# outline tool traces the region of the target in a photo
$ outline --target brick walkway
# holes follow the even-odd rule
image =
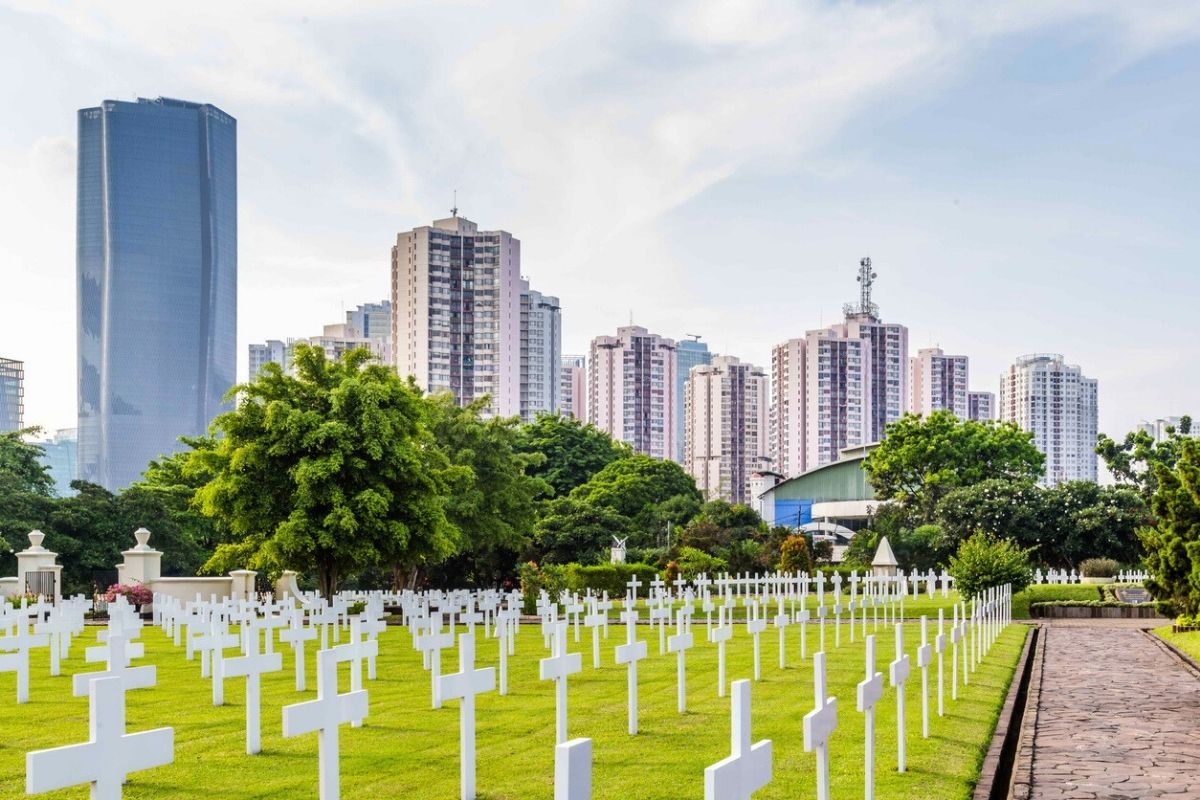
[[[1036,699],[1038,712],[1032,744],[1031,785],[1016,794],[1040,800],[1133,800],[1143,798],[1200,798],[1200,679],[1138,629],[1146,625],[1113,624],[1112,620],[1047,624],[1043,629],[1042,685]]]

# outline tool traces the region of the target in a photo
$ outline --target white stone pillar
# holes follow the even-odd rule
[[[137,544],[131,549],[123,552],[124,562],[118,566],[118,584],[140,583],[149,585],[161,577],[161,562],[162,552],[156,550],[147,545],[152,532],[145,528],[139,528],[134,533]]]
[[[61,600],[61,573],[62,567],[56,563],[57,554],[42,547],[45,534],[39,530],[33,530],[28,535],[30,546],[26,549],[16,554],[17,564],[17,591],[21,593],[25,592],[27,585],[26,581],[28,573],[42,571],[52,571],[55,577],[54,583],[55,589],[54,603],[58,604]]]

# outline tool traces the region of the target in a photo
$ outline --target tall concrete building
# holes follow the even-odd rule
[[[560,381],[560,400],[559,409],[564,415],[569,415],[582,422],[587,422],[587,357],[580,355],[566,355],[561,358]]]
[[[52,437],[37,443],[43,450],[42,463],[46,466],[55,485],[55,493],[60,497],[71,496],[74,492],[70,485],[78,477],[77,454],[77,430],[73,429],[58,429]]]
[[[480,231],[476,223],[458,216],[455,208],[454,216],[399,234],[392,250],[392,338],[399,375],[414,377],[418,385],[427,392],[451,391],[461,406],[488,395],[488,414],[513,417],[521,413],[521,284],[519,240],[506,231]]]
[[[561,308],[557,297],[545,295],[530,287],[528,280],[521,279],[520,339],[521,343],[520,370],[520,416],[523,421],[531,421],[540,413],[558,411],[561,400]]]
[[[887,424],[897,420],[909,407],[908,331],[904,325],[881,322],[878,306],[871,302],[871,290],[875,276],[869,258],[860,261],[861,302],[844,306],[845,321],[774,346],[772,354],[772,397],[771,452],[775,470],[789,477],[838,460],[843,449],[869,444],[882,438]]]
[[[1185,433],[1182,426],[1183,416],[1167,416],[1150,421],[1144,420],[1140,421],[1137,426],[1138,430],[1147,433],[1158,443],[1169,439],[1172,433],[1195,437],[1200,436],[1196,421],[1192,421],[1188,429]]]
[[[909,380],[910,394],[909,411],[925,416],[937,410],[948,410],[961,419],[969,419],[970,411],[968,382],[969,368],[967,355],[946,355],[939,347],[919,349],[917,355],[909,358]]]
[[[79,477],[114,491],[138,479],[151,459],[180,449],[179,437],[203,435],[213,417],[229,407],[223,398],[236,379],[237,223],[236,120],[213,105],[160,98],[133,102],[111,101],[78,111],[77,217]]]
[[[651,333],[641,326],[618,327],[617,336],[600,336],[592,340],[588,362],[588,421],[618,440],[629,443],[635,451],[662,459],[678,460],[675,435],[676,345],[674,341]]]
[[[392,307],[389,299],[376,303],[359,304],[354,310],[346,311],[346,333],[350,337],[374,341],[370,349],[379,356],[381,361],[386,364],[394,364],[394,356],[391,338],[391,327]]]
[[[0,433],[18,431],[24,427],[24,370],[22,361],[0,357]]]
[[[973,391],[968,393],[968,418],[977,421],[993,421],[996,417],[996,395],[991,392]]]
[[[749,503],[751,476],[767,467],[768,461],[769,394],[767,377],[761,368],[741,363],[736,357],[715,356],[711,364],[694,365],[685,384],[684,415],[685,440],[682,459],[685,469],[695,478],[697,486],[709,500],[717,498],[736,503]]]
[[[676,379],[676,409],[675,413],[676,425],[676,459],[682,458],[684,442],[684,387],[688,379],[692,367],[712,363],[713,355],[709,350],[707,344],[700,341],[697,335],[689,334],[687,338],[677,342],[676,356],[677,360]]]
[[[248,376],[251,381],[258,377],[264,366],[269,363],[277,363],[286,372],[290,372],[293,344],[294,340],[289,339],[285,342],[281,340],[268,340],[264,343],[253,343],[248,346],[248,359],[249,363]]]
[[[268,363],[275,363],[281,366],[285,374],[293,374],[295,350],[298,344],[309,344],[323,349],[327,361],[340,360],[345,353],[358,348],[369,350],[379,362],[386,363],[386,355],[390,347],[387,336],[367,337],[360,335],[359,330],[348,323],[337,323],[323,326],[322,334],[316,336],[281,340],[268,340],[264,343],[253,343],[248,346],[249,376],[252,381]]]
[[[1033,354],[1019,357],[1002,376],[999,397],[999,417],[1002,422],[1015,422],[1021,429],[1034,433],[1034,444],[1046,457],[1046,474],[1041,482],[1051,486],[1070,480],[1097,480],[1098,466],[1095,450],[1098,426],[1098,388],[1096,380],[1084,376],[1079,366],[1066,364],[1061,354]]]

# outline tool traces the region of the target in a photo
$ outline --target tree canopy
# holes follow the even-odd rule
[[[556,496],[564,496],[588,481],[608,464],[633,454],[629,446],[612,438],[592,425],[583,423],[570,416],[542,413],[521,429],[515,448],[518,452],[537,455],[541,458],[529,464],[526,471],[529,475],[546,480]]]
[[[1033,435],[1010,423],[999,424],[959,419],[946,409],[923,416],[908,414],[888,426],[886,438],[869,454],[863,466],[877,497],[898,502],[916,516],[918,523],[933,523],[938,502],[952,489],[973,485],[987,479],[1036,480],[1044,472],[1044,457],[1032,443]]]
[[[1146,585],[1156,598],[1165,604],[1169,612],[1194,616],[1200,613],[1200,441],[1191,439],[1181,443],[1179,455],[1173,468],[1161,463],[1153,465],[1156,488],[1151,503],[1156,520],[1154,525],[1142,529],[1142,540],[1146,550],[1146,563],[1151,575]]]
[[[1190,438],[1192,427],[1192,417],[1184,415],[1178,427],[1169,426],[1166,431],[1168,437],[1158,442],[1147,432],[1140,430],[1127,433],[1123,440],[1118,443],[1105,434],[1099,434],[1096,451],[1117,482],[1137,489],[1148,499],[1154,494],[1157,483],[1155,466],[1160,465],[1169,469],[1174,467],[1181,453],[1183,442]]]
[[[256,380],[233,389],[242,396],[237,408],[213,421],[216,438],[198,441],[188,468],[206,471],[213,476],[196,494],[201,509],[227,526],[241,552],[257,559],[257,564],[315,571],[323,594],[332,594],[346,574],[382,561],[403,567],[441,561],[454,552],[461,532],[447,518],[446,486],[465,469],[452,467],[423,424],[425,414],[419,392],[386,367],[368,363],[372,356],[362,349],[349,352],[339,361],[328,361],[321,349],[299,344],[294,357],[294,375],[285,374],[278,365],[268,364]]]

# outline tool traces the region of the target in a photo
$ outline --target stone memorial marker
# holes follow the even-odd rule
[[[263,673],[282,670],[282,654],[277,652],[259,653],[259,630],[263,631],[265,639],[271,640],[273,627],[266,625],[262,619],[249,624],[248,638],[249,652],[244,656],[222,660],[219,664],[214,663],[214,674],[219,670],[223,678],[245,677],[246,752],[249,756],[261,752],[261,726],[260,721],[261,699],[261,677]]]
[[[866,654],[865,658],[866,676],[857,686],[857,710],[864,714],[865,731],[864,736],[865,751],[864,770],[864,800],[874,800],[875,732],[875,706],[882,697],[884,688],[882,673],[875,671],[876,653],[876,637],[870,634],[866,639]]]
[[[474,668],[475,643],[473,634],[464,634],[459,637],[459,650],[460,672],[441,677],[441,694],[444,699],[460,699],[460,800],[475,800],[476,795],[475,730],[475,696],[493,690],[495,686],[495,668]],[[565,648],[566,626],[564,621],[559,635]]]
[[[174,759],[174,730],[169,727],[130,734],[125,731],[125,687],[119,677],[105,677],[92,680],[89,686],[89,740],[85,743],[29,752],[26,756],[26,794],[36,794],[86,783],[91,784],[91,800],[119,800],[122,796],[122,786],[128,774],[171,763]]]
[[[578,738],[555,746],[555,758],[554,800],[591,800],[592,739],[588,738]]]
[[[945,634],[945,628],[944,609],[938,609],[938,632],[935,638],[934,649],[937,655],[937,712],[939,717],[944,716],[944,654],[946,647],[947,638]]]
[[[677,654],[677,704],[679,713],[683,715],[686,711],[686,685],[685,654],[694,644],[693,634],[686,631],[685,614],[682,610],[677,613],[677,633],[669,638],[668,645],[668,650]]]
[[[304,615],[298,611],[293,611],[291,617],[289,626],[282,631],[279,636],[280,642],[290,644],[294,658],[295,688],[297,692],[306,692],[306,669],[305,642],[316,640],[317,632],[314,628],[304,625]]]
[[[17,633],[0,641],[0,646],[16,651],[0,655],[0,672],[12,671],[16,673],[16,703],[21,704],[27,703],[29,698],[29,657],[31,648],[50,645],[49,637],[44,634],[30,634],[26,617],[22,616],[17,623]]]
[[[350,660],[350,655],[338,648],[319,651],[317,655],[317,699],[283,707],[283,737],[290,737],[316,731],[318,735],[319,759],[319,800],[338,800],[340,793],[340,757],[339,726],[352,720],[364,718],[368,712],[368,695],[366,691],[356,691],[344,694],[338,694],[337,663]]]
[[[726,671],[726,644],[731,639],[733,632],[733,626],[727,624],[725,615],[726,607],[722,606],[719,610],[718,624],[709,635],[710,642],[716,643],[718,647],[718,697],[725,697]]]
[[[209,633],[197,639],[196,647],[207,650],[211,653],[212,701],[213,706],[222,706],[224,702],[224,682],[225,674],[222,668],[224,661],[224,649],[240,646],[240,639],[238,635],[228,633],[225,622],[214,619],[210,623]]]
[[[754,681],[761,681],[761,634],[765,631],[767,623],[765,613],[760,615],[760,608],[756,600],[751,608],[752,616],[747,621],[746,625],[747,631],[753,638],[754,672]]]
[[[123,690],[152,687],[156,680],[156,668],[152,665],[133,668],[128,665],[132,657],[140,657],[144,648],[141,643],[128,643],[123,636],[111,635],[105,647],[90,647],[85,650],[85,660],[89,662],[106,661],[106,671],[79,673],[73,675],[73,695],[79,697],[89,694],[89,681],[106,677],[121,677]]]
[[[454,643],[454,636],[453,632],[441,633],[440,628],[441,615],[433,617],[431,632],[419,637],[419,647],[430,655],[432,709],[439,709],[442,705],[442,699],[439,693],[441,650],[451,648]]]
[[[64,614],[60,612],[55,612],[44,622],[34,624],[34,634],[46,636],[50,654],[50,675],[55,678],[61,674],[60,657],[67,655],[72,635],[76,629],[75,623]],[[1,648],[5,640],[0,639]]]
[[[889,664],[890,685],[896,688],[897,712],[897,728],[898,772],[906,772],[905,751],[905,696],[904,686],[910,674],[910,661],[903,649],[903,623],[897,622],[895,626],[895,643],[896,659]]]
[[[784,600],[781,596],[778,601],[778,613],[773,620],[778,632],[779,662],[779,669],[786,669],[786,644],[785,631],[790,622],[790,617],[785,610]]]
[[[567,622],[561,622],[556,625],[554,640],[554,655],[540,660],[539,665],[540,680],[554,680],[556,688],[556,742],[560,744],[567,741],[567,676],[581,671],[582,663],[580,653],[566,653]]]
[[[803,607],[797,612],[796,619],[800,629],[800,652],[802,661],[807,659],[807,626],[811,619],[811,611]]]
[[[733,682],[731,689],[731,755],[705,769],[705,800],[749,800],[755,792],[768,784],[772,776],[772,742],[765,739],[751,745],[751,682],[744,679]]]
[[[601,627],[603,627],[607,618],[606,614],[601,614],[595,606],[592,612],[585,616],[584,622],[585,627],[590,628],[592,633],[593,669],[600,669],[600,640],[599,636]]]
[[[829,800],[829,790],[830,786],[828,745],[829,740],[837,726],[837,702],[835,697],[828,696],[827,689],[825,653],[822,651],[815,654],[813,667],[815,707],[803,717],[803,735],[805,752],[815,752],[817,759],[817,800]]]
[[[638,731],[638,677],[637,662],[647,657],[647,642],[637,640],[636,629],[639,614],[634,607],[621,613],[621,620],[627,625],[627,637],[626,644],[617,647],[615,653],[616,664],[627,664],[628,696],[628,735],[636,735]]]
[[[922,720],[922,738],[929,738],[929,702],[928,669],[932,661],[932,647],[929,643],[928,636],[928,621],[926,615],[920,616],[921,644],[917,651],[917,665],[921,670]]]

